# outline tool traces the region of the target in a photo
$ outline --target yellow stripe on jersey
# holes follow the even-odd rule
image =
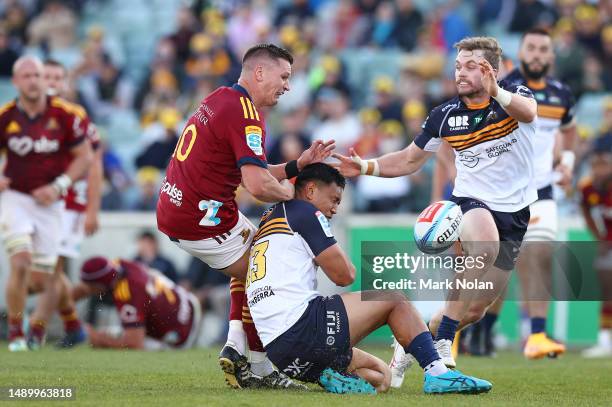
[[[113,290],[113,296],[119,301],[126,302],[130,300],[131,296],[127,279],[123,278],[125,279],[120,280]]]
[[[476,140],[471,141],[467,144],[463,145],[459,147],[454,147],[457,151],[461,151],[479,144],[490,141],[502,138],[510,134],[518,128],[518,122],[515,122],[512,126],[494,134],[490,134],[480,137]]]
[[[292,236],[293,234],[292,230],[286,229],[282,229],[278,228],[280,229],[273,229],[260,235],[256,236],[256,240],[255,238],[254,241],[267,237],[274,234],[283,234]]]
[[[538,116],[547,118],[560,119],[562,118],[566,111],[566,107],[553,106],[538,104],[537,112]]]
[[[285,218],[277,218],[262,226],[257,232],[253,239],[253,241],[257,240],[270,230],[281,230],[293,234]]]
[[[508,118],[502,120],[498,122],[487,126],[482,129],[472,133],[460,135],[452,136],[443,136],[445,140],[449,142],[460,141],[467,141],[472,138],[480,135],[483,133],[503,127],[513,120],[515,120],[511,117],[506,117]]]
[[[15,101],[11,101],[5,104],[0,107],[0,115],[4,114],[7,111],[15,106]]]
[[[87,115],[85,109],[79,105],[57,97],[53,97],[51,100],[51,106],[60,108],[65,111],[78,117],[82,120],[86,118]]]
[[[240,101],[242,105],[244,118],[247,119],[249,118],[246,105],[245,103],[245,99],[244,97],[240,97]]]
[[[247,97],[246,102],[248,107],[249,113],[249,117],[252,119],[254,119],[253,107],[252,104],[248,98]]]
[[[502,133],[506,135],[518,127],[518,122],[512,118],[509,122],[503,126],[486,132],[481,133],[468,139],[463,140],[459,141],[449,141],[449,144],[454,148],[462,148],[488,138],[492,136],[496,136]]]

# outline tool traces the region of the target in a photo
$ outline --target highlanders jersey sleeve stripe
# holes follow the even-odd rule
[[[503,212],[517,212],[537,199],[537,193],[532,181],[535,127],[535,123],[521,123],[512,117],[492,98],[485,104],[478,106],[468,106],[458,96],[432,109],[423,125],[421,134],[416,137],[415,144],[425,151],[436,152],[444,139],[455,150],[455,164],[457,171],[453,195],[478,199],[486,204],[493,210]],[[503,84],[499,84],[510,92],[533,98],[532,92],[525,86],[518,84]]]
[[[254,321],[263,344],[267,345],[296,323],[305,311],[310,301],[319,295],[316,286],[317,265],[314,260],[316,256],[336,243],[326,218],[310,203],[298,199],[275,205],[264,214],[252,246],[246,283],[247,297],[251,315]]]

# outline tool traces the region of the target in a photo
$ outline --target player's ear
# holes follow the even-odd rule
[[[314,197],[316,190],[316,186],[315,182],[311,182],[308,182],[305,187],[306,197],[309,201],[311,201],[315,198]]]
[[[263,65],[257,65],[254,72],[256,81],[259,82],[263,81],[264,73],[263,71],[264,69]]]

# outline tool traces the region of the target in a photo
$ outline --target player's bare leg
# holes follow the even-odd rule
[[[31,280],[29,286],[29,291],[31,294],[40,293],[34,312],[30,315],[29,328],[27,336],[28,347],[34,350],[38,349],[44,344],[46,333],[46,326],[51,316],[58,306],[60,288],[58,276],[54,273],[44,271],[34,268],[31,272]]]
[[[523,245],[517,264],[517,268],[524,300],[531,324],[531,333],[525,345],[524,352],[525,357],[529,359],[537,359],[547,356],[554,357],[565,352],[565,346],[548,338],[546,334],[546,320],[548,312],[549,300],[552,287],[552,255],[553,247],[551,242],[540,241],[542,242],[531,241]]]
[[[28,350],[22,327],[27,293],[28,283],[32,262],[32,257],[30,252],[26,251],[21,251],[10,255],[10,273],[7,280],[6,289],[6,293],[9,329],[8,338],[10,351],[23,351]]]
[[[465,381],[457,378],[464,376],[459,372],[449,370],[444,364],[439,354],[436,350],[430,333],[426,325],[416,310],[406,299],[401,292],[385,292],[345,293],[341,295],[348,316],[351,346],[354,346],[376,329],[386,324],[390,326],[396,339],[406,352],[413,355],[425,372],[425,382],[424,389],[426,393],[480,392],[489,391],[492,387],[489,382],[475,378]],[[369,382],[374,386],[379,386],[385,390],[389,387],[391,378],[390,369],[385,366],[383,372],[384,380],[382,384],[377,381],[378,375],[367,375],[372,372],[366,371],[366,376],[360,376],[366,380],[374,378],[375,382]],[[348,368],[352,367],[358,376],[360,366],[372,370],[371,359],[360,360],[362,354],[358,354],[357,359],[352,361]],[[360,362],[369,363],[365,366],[361,366]],[[364,294],[369,301],[362,300]]]
[[[475,208],[464,214],[461,238],[464,255],[481,259],[484,265],[482,268],[476,267],[466,267],[466,271],[455,276],[469,282],[477,280],[491,282],[493,283],[493,289],[487,292],[457,289],[450,291],[444,308],[431,319],[429,325],[430,331],[436,335],[435,344],[446,365],[454,368],[456,364],[452,355],[451,347],[457,331],[482,318],[488,308],[505,288],[510,274],[493,266],[500,250],[498,231],[492,216],[488,210],[481,208]]]
[[[59,297],[57,309],[63,322],[65,335],[56,345],[58,348],[69,348],[85,341],[87,337],[77,313],[75,302],[71,295],[72,289],[72,284],[65,273],[64,269],[66,264],[65,258],[61,255],[56,266],[56,272],[58,276]]]

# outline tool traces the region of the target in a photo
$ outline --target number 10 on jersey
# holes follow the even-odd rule
[[[198,205],[198,206],[201,211],[206,211],[204,216],[199,223],[200,226],[215,226],[219,224],[221,220],[220,218],[216,216],[219,209],[223,204],[223,203],[213,200],[201,200]]]

